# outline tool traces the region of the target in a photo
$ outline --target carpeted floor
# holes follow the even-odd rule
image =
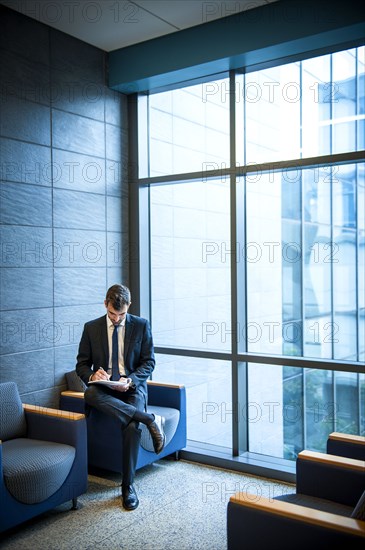
[[[80,508],[76,511],[70,511],[70,503],[65,504],[8,532],[0,538],[0,547],[5,549],[54,550],[93,550],[97,549],[122,550],[226,550],[226,508],[230,496],[240,490],[264,496],[274,496],[295,492],[293,485],[188,462],[163,459],[140,470],[136,474],[135,484],[140,501],[139,507],[130,513],[123,509],[121,502],[120,475],[103,472],[89,476],[88,492],[79,497]]]

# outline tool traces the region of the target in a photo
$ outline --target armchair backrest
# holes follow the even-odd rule
[[[347,457],[361,460],[365,460],[365,437],[346,433],[333,432],[329,434],[327,441],[327,453],[329,454]]]
[[[0,384],[0,440],[6,441],[8,440],[26,436],[27,428],[24,410],[20,397],[17,386],[15,382],[5,382]]]

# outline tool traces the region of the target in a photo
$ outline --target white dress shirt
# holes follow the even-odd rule
[[[124,359],[123,355],[124,351],[124,346],[125,324],[125,318],[120,324],[118,330],[118,360],[119,372],[120,376],[125,376],[126,374],[124,366]],[[111,377],[112,371],[112,337],[114,329],[114,325],[107,315],[106,317],[108,338],[109,356],[108,373]]]

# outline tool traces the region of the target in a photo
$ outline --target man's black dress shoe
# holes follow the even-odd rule
[[[134,485],[129,485],[123,486],[122,484],[122,493],[123,505],[125,509],[130,511],[135,509],[139,506],[139,501],[135,490],[133,486]]]
[[[147,426],[152,438],[154,449],[156,454],[161,453],[165,445],[166,437],[164,430],[165,421],[164,417],[158,415],[154,415],[155,418],[153,422]]]

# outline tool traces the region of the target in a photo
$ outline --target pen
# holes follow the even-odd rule
[[[105,373],[106,376],[109,381],[110,377],[107,373],[107,372],[103,367],[99,367],[98,371],[99,370],[100,370],[104,373]]]

